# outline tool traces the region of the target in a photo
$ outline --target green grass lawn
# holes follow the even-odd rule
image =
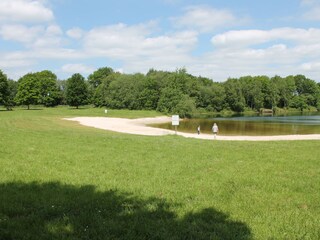
[[[239,142],[214,141],[191,139],[175,136],[151,137],[116,133],[82,126],[75,122],[62,120],[63,117],[82,116],[105,116],[103,109],[85,108],[79,110],[63,107],[51,109],[0,111],[0,240],[21,239],[205,239],[320,239],[320,141]],[[148,111],[124,111],[110,110],[106,116],[131,118],[156,116],[160,113]]]

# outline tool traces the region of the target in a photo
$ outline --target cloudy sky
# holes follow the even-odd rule
[[[303,74],[312,79],[320,82],[320,0],[271,0],[265,1],[243,0],[86,0],[0,0],[0,69],[12,79],[17,79],[27,73],[48,69],[54,72],[61,79],[69,78],[73,73],[80,73],[86,76],[98,68],[107,66],[124,73],[147,72],[150,68],[173,71],[184,66],[190,74],[208,77],[216,81],[223,81],[230,77],[249,75],[287,76],[293,74]]]

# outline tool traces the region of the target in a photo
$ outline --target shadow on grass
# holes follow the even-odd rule
[[[182,218],[178,218],[170,208],[174,207],[162,199],[152,198],[143,200],[126,193],[115,191],[99,192],[92,186],[77,187],[58,183],[47,183],[43,184],[33,183],[28,184],[22,183],[0,184],[0,239],[12,240],[29,239],[35,240],[40,239],[225,239],[252,239],[250,229],[244,223],[230,220],[227,215],[212,208],[205,209],[196,213],[188,213]]]
[[[25,108],[20,110],[27,111],[41,111],[44,109],[40,108],[28,108],[30,109]]]
[[[69,110],[85,110],[90,109],[90,107],[80,106],[78,108],[74,107],[68,107]]]

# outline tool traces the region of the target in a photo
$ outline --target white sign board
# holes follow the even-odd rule
[[[106,113],[109,111],[106,109],[103,111]]]
[[[179,115],[172,115],[172,125],[175,126],[179,126]]]

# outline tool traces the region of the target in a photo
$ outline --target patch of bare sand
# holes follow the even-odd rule
[[[167,122],[171,122],[171,117],[160,117],[150,118],[130,119],[121,118],[99,117],[77,117],[75,118],[65,118],[65,120],[78,121],[81,125],[88,126],[111,131],[140,135],[157,136],[168,135],[172,135],[176,133],[174,131],[163,129],[147,126],[149,124],[163,123]],[[228,136],[218,135],[215,139],[213,135],[207,134],[202,134],[177,132],[177,135],[189,138],[206,139],[211,140],[218,140],[241,141],[268,141],[291,140],[320,140],[320,134],[300,135],[290,135],[268,136]]]

